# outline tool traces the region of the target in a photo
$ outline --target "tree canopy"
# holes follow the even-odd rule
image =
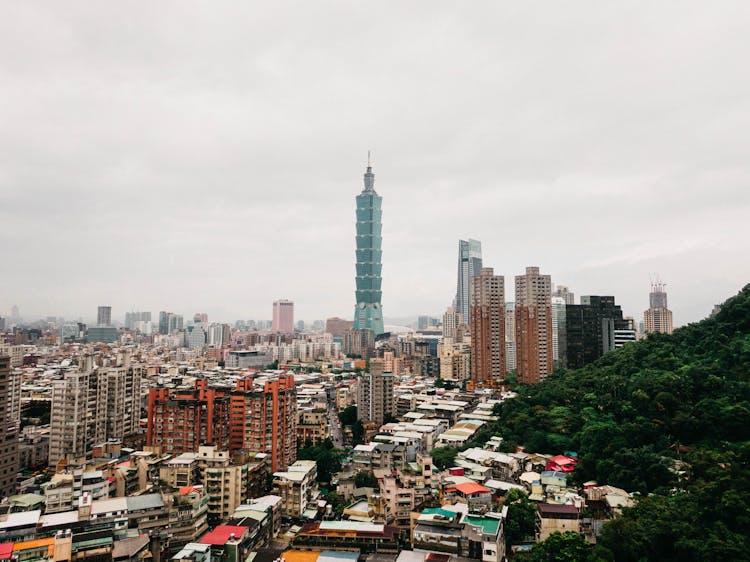
[[[326,483],[331,481],[333,475],[341,470],[341,460],[344,455],[344,451],[336,448],[330,438],[314,445],[307,444],[308,446],[298,448],[297,457],[300,460],[315,460],[317,467],[317,481]]]
[[[579,463],[572,477],[580,484],[591,479],[642,494],[642,501],[605,526],[599,544],[619,561],[666,560],[747,559],[750,548],[750,358],[750,284],[735,297],[726,302],[716,316],[678,329],[671,335],[656,334],[612,352],[580,370],[555,373],[544,382],[533,386],[514,386],[520,396],[503,403],[496,411],[500,419],[490,425],[488,433],[502,435],[509,450],[520,444],[530,451],[556,453],[566,450],[578,451]]]

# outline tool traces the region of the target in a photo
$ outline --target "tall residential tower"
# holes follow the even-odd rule
[[[519,382],[531,384],[540,382],[553,372],[553,351],[551,297],[551,279],[549,275],[540,274],[538,267],[526,267],[526,274],[515,276],[515,318],[517,371],[519,375]]]
[[[381,300],[382,296],[382,197],[378,195],[374,189],[374,176],[368,157],[368,164],[364,178],[364,189],[356,198],[356,299],[353,327],[354,330],[370,329],[377,335],[384,333],[384,327]]]
[[[506,375],[505,307],[504,276],[494,274],[493,268],[482,268],[478,275],[472,277],[471,305],[471,377],[475,384],[497,385],[505,383]]]
[[[471,326],[471,294],[472,278],[479,275],[482,269],[481,241],[470,239],[467,241],[459,239],[458,264],[457,287],[455,306],[456,311],[463,316],[463,321]]]

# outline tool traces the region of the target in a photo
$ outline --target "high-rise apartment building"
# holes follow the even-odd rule
[[[466,323],[471,327],[471,296],[472,278],[480,274],[482,267],[481,241],[470,239],[467,241],[463,240],[459,240],[457,279],[457,289],[455,301],[455,307],[457,312],[461,314]]]
[[[449,306],[443,316],[443,324],[442,329],[444,338],[454,338],[460,325],[464,323],[463,315],[457,310],[455,306]]]
[[[163,454],[180,454],[184,452],[198,452],[200,445],[212,445],[221,450],[229,448],[229,388],[210,388],[207,379],[196,379],[193,388],[150,388],[148,398],[148,415],[146,439],[146,445],[159,448]]]
[[[282,299],[273,302],[272,330],[278,332],[290,333],[294,331],[294,304],[291,300]]]
[[[516,371],[517,366],[516,355],[515,328],[515,302],[505,302],[505,336],[506,358],[506,372]]]
[[[652,284],[651,291],[649,295],[649,308],[644,313],[644,328],[646,333],[664,333],[671,334],[673,330],[672,311],[668,309],[667,302],[667,294],[665,290],[665,283],[657,282]]]
[[[540,274],[538,267],[526,267],[526,273],[515,277],[515,286],[516,356],[519,381],[526,384],[533,384],[545,379],[553,370],[552,320],[551,307],[551,276]]]
[[[97,326],[111,326],[111,306],[99,306],[97,313]]]
[[[296,434],[297,412],[296,392],[293,375],[280,375],[279,377],[266,380],[259,385],[252,379],[247,378],[238,380],[235,389],[231,392],[230,407],[230,449],[243,449],[267,453],[270,457],[272,471],[283,470],[296,460],[297,438]]]
[[[173,313],[164,311],[160,311],[159,316],[159,334],[166,335],[183,329],[184,321],[183,316]]]
[[[363,421],[371,421],[378,425],[383,425],[386,414],[396,415],[394,396],[394,375],[390,373],[384,373],[384,359],[371,359],[369,373],[358,376],[357,397],[358,418]]]
[[[382,198],[374,189],[375,178],[368,159],[368,164],[364,178],[364,189],[356,198],[356,303],[354,313],[353,330],[369,329],[373,331],[376,336],[384,332],[382,305]]]
[[[296,459],[296,394],[293,375],[281,375],[274,378],[244,378],[237,381],[235,387],[211,387],[206,379],[197,379],[194,388],[171,389],[167,388],[153,388],[149,390],[148,407],[147,445],[160,448],[161,452],[169,454],[198,451],[200,446],[213,445],[219,450],[237,450],[242,449],[269,454],[272,471],[284,469]]]
[[[140,390],[144,370],[142,366],[130,364],[129,351],[121,355],[118,366],[94,368],[91,356],[83,359],[78,369],[65,372],[62,378],[52,382],[52,405],[50,427],[49,463],[53,467],[63,458],[84,458],[95,446],[108,440],[118,440],[126,445],[140,434]]]
[[[568,304],[565,297],[557,296],[552,295],[551,301],[552,329],[553,361],[556,368],[558,364],[563,364],[561,361],[561,354],[564,354],[564,349],[561,349],[560,341],[563,341],[562,347],[564,348],[565,344],[565,319],[566,307]]]
[[[450,338],[445,338],[442,343],[439,354],[440,372],[440,378],[444,380],[448,380],[460,383],[471,378],[471,344],[463,342],[455,342]]]
[[[221,324],[215,323],[208,326],[208,345],[216,347],[223,347],[229,345],[231,337],[231,327],[227,324]]]
[[[334,317],[326,319],[325,330],[326,332],[331,334],[335,337],[343,338],[346,331],[352,329],[353,322],[348,320],[343,319],[338,317]]]
[[[343,353],[349,356],[358,356],[365,359],[369,359],[374,354],[375,348],[375,335],[373,331],[368,329],[363,329],[357,330],[351,329],[344,333],[342,349]]]
[[[552,297],[557,297],[563,299],[564,303],[570,305],[575,304],[575,297],[573,292],[571,292],[567,286],[557,285],[552,293]]]
[[[132,330],[138,326],[140,322],[151,322],[151,312],[145,312],[140,311],[136,312],[125,312],[125,328]]]
[[[504,383],[506,376],[505,315],[505,303],[504,276],[494,274],[493,268],[482,268],[478,274],[472,278],[471,301],[471,379],[476,384],[486,384],[495,385]]]
[[[18,442],[20,423],[20,404],[21,392],[20,377],[11,371],[10,358],[4,355],[0,355],[0,498],[16,494],[16,480],[19,464]]]

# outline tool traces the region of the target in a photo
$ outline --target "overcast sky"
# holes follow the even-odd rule
[[[0,266],[0,316],[17,303],[26,319],[41,315],[94,318],[97,304],[112,304],[114,320],[130,310],[208,311],[209,319],[270,318],[273,299],[293,299],[298,320],[352,315],[354,300],[354,196],[361,190],[367,150],[373,149],[376,189],[384,198],[383,304],[386,318],[442,313],[455,294],[458,238],[481,239],[485,264],[506,276],[507,300],[512,300],[513,277],[532,264],[580,294],[614,294],[627,314],[640,318],[647,305],[650,277],[658,274],[666,284],[676,324],[697,320],[750,280],[750,2],[733,2],[405,2],[56,2],[4,2],[0,23],[0,218],[3,259]]]

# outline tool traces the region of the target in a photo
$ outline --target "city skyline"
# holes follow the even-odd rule
[[[0,52],[24,54],[1,60],[5,163],[0,178],[0,216],[5,250],[0,315],[6,316],[17,303],[23,317],[92,317],[100,303],[111,305],[116,322],[130,310],[175,311],[189,318],[198,308],[217,321],[267,317],[269,303],[282,294],[294,300],[298,319],[352,318],[352,200],[367,148],[372,146],[387,213],[383,228],[383,308],[391,318],[443,313],[455,293],[455,246],[458,239],[481,239],[484,260],[509,279],[532,263],[579,295],[615,295],[625,314],[639,318],[648,305],[649,277],[656,272],[667,282],[675,326],[703,318],[750,279],[744,240],[750,237],[746,126],[748,75],[735,71],[743,64],[744,3],[729,3],[711,10],[689,1],[677,12],[670,6],[550,6],[542,13],[530,6],[475,6],[470,10],[421,4],[374,9],[370,6],[186,7],[177,13],[158,4],[125,14],[120,7],[69,2],[9,5],[0,36]],[[570,20],[591,22],[578,28],[571,41]]]

